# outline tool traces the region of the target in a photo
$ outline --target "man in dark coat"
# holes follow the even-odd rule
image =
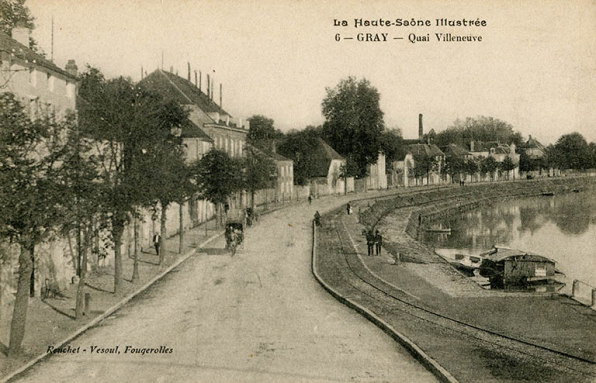
[[[376,230],[374,240],[376,248],[376,255],[381,255],[382,247],[382,240],[383,242],[382,236],[379,231],[380,230]]]
[[[371,229],[366,233],[366,239],[368,252],[368,256],[369,256],[373,255],[374,251],[374,235]]]
[[[160,254],[161,236],[159,233],[155,233],[155,234],[153,237],[153,242],[156,253],[158,255]]]

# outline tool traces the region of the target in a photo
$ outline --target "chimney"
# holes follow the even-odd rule
[[[210,88],[211,88],[210,99],[213,100],[214,96],[214,76],[211,77],[211,81]]]
[[[202,73],[203,72],[199,71],[199,90],[202,91]]]
[[[207,89],[207,95],[209,99],[210,97],[210,75],[208,72],[207,77],[207,86],[206,91]]]
[[[195,87],[198,87],[197,73],[196,69],[194,72],[195,78]]]
[[[419,140],[422,144],[423,136],[423,115],[421,114],[419,114]]]
[[[75,77],[77,77],[78,73],[78,68],[74,59],[69,59],[65,67],[65,70],[71,75]]]
[[[30,31],[28,27],[22,22],[17,22],[16,26],[12,29],[11,33],[11,37],[18,42],[28,48],[30,48]]]
[[[187,80],[190,82],[191,80],[191,67],[189,62],[187,62],[188,70]]]
[[[222,107],[222,85],[220,82],[219,97],[219,105],[221,109]]]

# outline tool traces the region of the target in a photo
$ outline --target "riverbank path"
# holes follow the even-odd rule
[[[311,221],[315,210],[323,211],[348,202],[348,197],[316,199],[312,205],[302,203],[262,216],[259,224],[246,231],[244,248],[239,249],[235,258],[223,251],[224,241],[222,237],[208,245],[122,309],[73,341],[70,346],[80,352],[50,356],[21,376],[19,381],[77,382],[86,381],[121,382],[435,382],[435,378],[390,337],[358,314],[335,300],[316,282],[311,273]],[[159,349],[160,353],[142,353],[144,349]]]

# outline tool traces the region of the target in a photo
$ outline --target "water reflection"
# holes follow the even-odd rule
[[[506,246],[540,254],[556,260],[558,268],[574,278],[580,279],[592,285],[596,284],[596,195],[585,192],[545,197],[545,196],[515,200],[498,203],[452,217],[442,222],[443,226],[452,228],[451,235],[426,233],[423,240],[437,248],[455,249],[464,253],[473,254],[488,250],[494,245]]]

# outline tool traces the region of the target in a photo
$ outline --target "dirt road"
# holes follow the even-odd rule
[[[222,250],[224,246],[222,238],[212,243],[114,315],[72,342],[70,346],[71,353],[54,355],[30,370],[20,381],[74,382],[85,381],[120,382],[332,382],[339,381],[362,382],[427,382],[437,380],[388,336],[358,314],[340,304],[318,285],[310,272],[311,240],[310,221],[316,209],[325,210],[344,201],[330,198],[313,202],[312,206],[299,205],[287,208],[262,217],[260,224],[246,231],[244,247],[233,258]]]

